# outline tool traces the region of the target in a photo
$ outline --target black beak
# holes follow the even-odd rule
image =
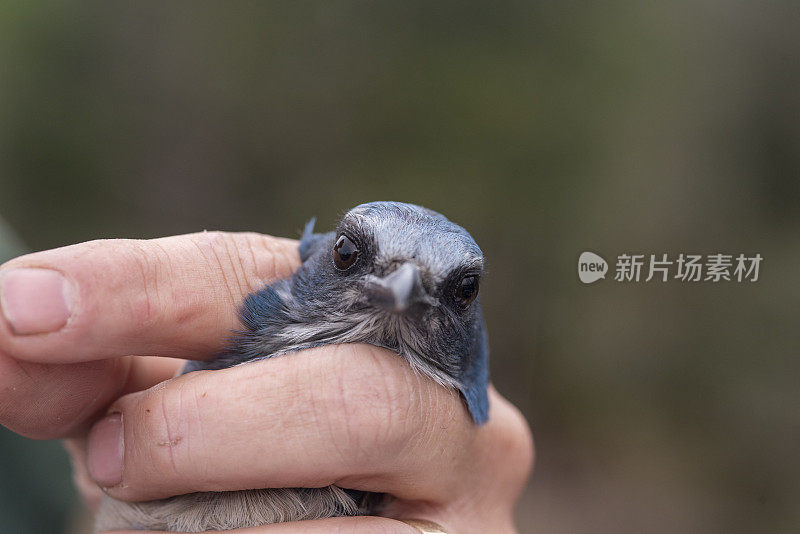
[[[402,312],[408,309],[412,304],[419,303],[436,304],[436,300],[428,294],[423,285],[419,269],[414,263],[406,262],[399,267],[393,272],[383,278],[371,277],[367,282],[365,289],[366,296],[370,304],[395,312]]]

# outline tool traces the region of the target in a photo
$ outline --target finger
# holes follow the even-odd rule
[[[334,534],[338,533],[367,534],[419,534],[419,530],[397,520],[379,517],[363,516],[365,517],[345,517],[295,522],[281,523],[250,528],[230,530],[225,531],[225,534]],[[116,531],[108,534],[143,534],[142,531]],[[158,534],[151,531],[150,534]]]
[[[212,491],[267,487],[322,487],[330,484],[371,491],[387,491],[398,497],[440,501],[450,497],[454,488],[463,487],[463,473],[470,471],[470,446],[477,432],[458,394],[412,371],[406,361],[390,351],[367,345],[334,345],[223,370],[190,373],[149,390],[121,398],[110,410],[118,413],[101,420],[90,433],[88,465],[93,478],[114,497],[125,500],[147,500],[196,491]]]
[[[519,409],[498,393],[491,385],[489,390],[493,419],[485,432],[480,432],[476,439],[474,465],[481,465],[493,476],[486,476],[481,483],[486,494],[494,496],[497,501],[508,505],[507,513],[511,514],[516,503],[520,497],[534,465],[535,455],[533,436],[527,422]]]
[[[427,517],[433,515],[438,521],[451,527],[453,532],[473,532],[514,533],[514,510],[533,466],[534,454],[533,441],[529,426],[518,409],[500,395],[490,385],[489,392],[491,415],[489,422],[477,432],[468,467],[462,474],[461,486],[454,486],[448,502],[432,508],[432,503],[418,500],[390,500],[380,513],[390,517]],[[468,491],[457,491],[457,487],[466,488]]]
[[[85,506],[92,514],[96,513],[100,506],[104,495],[101,488],[96,485],[89,476],[85,461],[86,457],[86,441],[85,437],[67,439],[62,442],[68,454],[70,460],[72,476],[72,481]]]
[[[145,389],[174,376],[183,362],[175,359],[148,357],[126,357],[58,366],[15,360],[0,351],[0,424],[19,434],[36,439],[51,439],[72,436],[86,430],[97,414],[105,411],[109,404],[124,394]]]
[[[15,358],[39,362],[60,363],[92,360],[132,354],[201,358],[219,350],[232,329],[237,327],[236,309],[244,296],[274,278],[287,276],[300,264],[295,241],[248,233],[206,232],[151,240],[113,240],[95,241],[27,255],[15,259],[0,267],[0,302],[5,320],[0,321],[0,350]]]
[[[53,415],[47,412],[35,414],[31,417],[21,419],[30,426],[33,419],[38,421],[37,432],[44,430],[46,438],[67,438],[62,441],[71,462],[73,483],[87,508],[94,513],[99,506],[103,495],[102,491],[94,482],[89,475],[86,463],[86,448],[88,423],[95,419],[94,413],[105,411],[109,402],[124,394],[145,389],[172,377],[180,370],[184,362],[176,359],[153,357],[126,357],[130,362],[119,392],[112,394],[106,402],[97,402],[98,397],[82,399],[97,408],[87,412],[91,415],[85,420],[76,419],[66,424],[61,416],[61,423],[65,430],[60,432],[42,416]],[[62,386],[54,389],[59,398],[58,406],[69,405],[78,401],[71,393],[73,389],[70,384],[64,384],[64,374],[56,374],[56,380],[62,380]],[[34,390],[32,402],[38,403],[42,395]],[[103,360],[90,363],[108,365],[115,360]],[[22,362],[21,365],[44,367],[49,369],[54,366],[44,366]],[[85,364],[73,364],[64,368],[81,367]],[[12,416],[21,416],[16,412],[12,412]],[[101,387],[107,382],[99,381]]]

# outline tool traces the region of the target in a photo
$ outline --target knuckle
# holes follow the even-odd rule
[[[141,242],[131,240],[123,242],[132,270],[131,276],[139,287],[139,291],[132,292],[130,303],[131,317],[135,324],[147,326],[158,323],[161,319],[160,315],[162,294],[161,289],[161,280],[167,279],[167,273],[164,273],[163,258]],[[167,265],[170,260],[166,258]]]
[[[138,284],[138,291],[134,291],[130,300],[130,316],[133,324],[145,327],[161,325],[166,321],[173,324],[183,325],[194,321],[204,313],[205,302],[191,292],[179,290],[180,282],[186,278],[186,273],[178,265],[188,263],[180,261],[184,258],[182,249],[168,250],[161,243],[161,239],[146,241],[124,241],[124,247],[128,257],[134,283]],[[176,254],[180,259],[174,260]]]
[[[144,461],[149,463],[153,471],[161,476],[181,478],[192,464],[191,451],[199,447],[198,436],[189,432],[198,422],[197,403],[191,401],[192,390],[169,381],[149,390],[137,407],[137,419],[135,441],[146,450]]]
[[[327,407],[326,414],[331,419],[332,437],[339,451],[347,451],[346,456],[352,458],[356,452],[360,460],[372,458],[378,454],[382,456],[401,450],[410,437],[412,425],[408,423],[416,409],[414,397],[407,384],[394,373],[388,372],[380,365],[362,365],[336,375],[336,380],[331,382],[331,387],[321,389],[322,401],[316,403]],[[339,348],[334,350],[347,350]]]
[[[195,244],[211,270],[217,273],[220,278],[221,286],[225,288],[228,298],[232,302],[238,302],[240,298],[248,292],[247,270],[232,234],[218,231],[208,231],[196,235]]]
[[[299,258],[296,251],[296,245],[289,247],[285,240],[266,235],[253,233],[240,234],[239,244],[241,257],[245,259],[254,279],[251,284],[254,288],[267,280],[288,277],[299,265]]]
[[[213,285],[219,293],[219,299],[236,304],[246,295],[262,287],[264,283],[279,277],[289,276],[299,265],[296,248],[293,242],[255,233],[235,233],[216,231],[208,231],[187,236],[196,259],[198,254],[208,272],[207,278],[214,281]]]
[[[459,394],[440,385],[431,381],[418,389],[418,424],[407,443],[406,454],[417,455],[422,451],[435,456],[442,462],[448,463],[457,461],[469,447],[469,443],[472,438],[474,426]]]

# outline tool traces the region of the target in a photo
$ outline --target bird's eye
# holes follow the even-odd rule
[[[466,308],[474,301],[478,294],[479,288],[479,280],[478,276],[472,275],[468,275],[461,279],[456,288],[454,297],[457,304],[462,308]]]
[[[358,250],[355,244],[350,238],[343,234],[337,239],[337,240],[333,249],[333,257],[335,266],[341,270],[345,270],[351,267],[356,261],[358,257]]]

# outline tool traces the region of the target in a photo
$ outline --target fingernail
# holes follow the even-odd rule
[[[66,325],[72,311],[72,295],[70,284],[62,274],[54,270],[34,268],[16,268],[0,274],[0,306],[7,322],[15,334],[24,335],[54,332]]]
[[[96,483],[103,487],[112,487],[122,483],[123,469],[124,437],[121,413],[116,413],[106,417],[94,425],[89,434],[87,450],[89,474]]]

